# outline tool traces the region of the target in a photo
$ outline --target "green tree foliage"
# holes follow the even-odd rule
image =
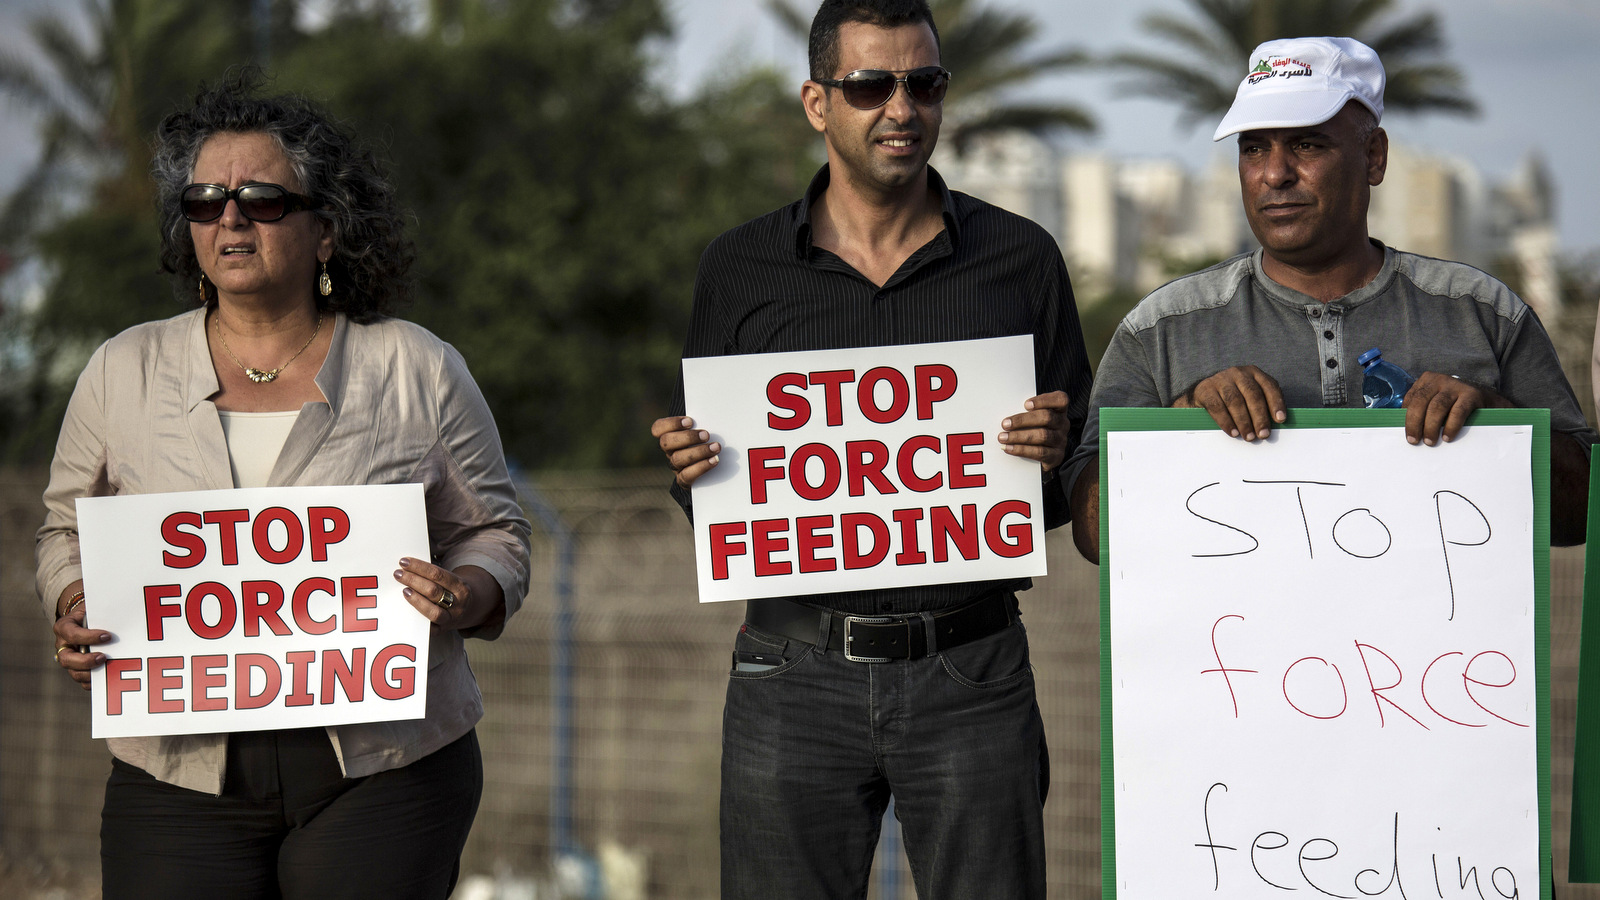
[[[1056,129],[1089,132],[1096,128],[1092,115],[1080,107],[1064,104],[1011,102],[1003,98],[1007,91],[1038,77],[1082,66],[1090,57],[1079,49],[1060,49],[1030,56],[1024,49],[1038,34],[1038,22],[1026,14],[1008,12],[970,0],[932,0],[929,4],[939,31],[942,65],[953,73],[950,90],[946,99],[941,139],[961,154],[975,137],[1018,128],[1039,134]],[[767,0],[767,6],[788,32],[804,46],[808,43],[811,18],[816,9],[802,11],[790,0]]]
[[[1476,114],[1477,106],[1463,91],[1464,77],[1454,65],[1429,59],[1444,53],[1444,39],[1437,16],[1432,11],[1396,19],[1396,0],[1187,0],[1197,20],[1158,11],[1143,18],[1143,31],[1179,49],[1177,56],[1166,46],[1147,46],[1114,54],[1110,61],[1131,73],[1123,92],[1174,101],[1181,107],[1180,122],[1185,128],[1220,117],[1231,105],[1254,48],[1267,40],[1302,36],[1331,35],[1352,37],[1372,47],[1383,61],[1387,77],[1385,111]]]
[[[199,79],[246,58],[248,47],[236,23],[249,20],[251,0],[218,0],[206,3],[180,0],[96,0],[73,10],[72,19],[44,16],[31,23],[29,37],[42,68],[15,52],[0,52],[0,95],[40,116],[41,161],[0,209],[0,233],[11,249],[59,216],[62,195],[87,182],[94,185],[98,199],[141,210],[151,196],[147,170],[150,133],[173,99],[192,89]],[[82,19],[90,35],[87,44],[79,35],[75,21]],[[289,35],[288,21],[278,21],[279,31]]]
[[[791,94],[772,73],[756,71],[712,86],[688,101],[676,101],[650,80],[651,48],[671,35],[659,0],[437,0],[420,28],[401,7],[369,2],[338,5],[333,20],[314,32],[278,34],[272,47],[273,90],[295,90],[319,99],[380,149],[415,220],[417,301],[404,313],[460,348],[495,413],[510,456],[528,467],[594,467],[655,464],[658,458],[647,424],[665,411],[673,387],[699,253],[720,231],[799,196],[814,168],[816,142]],[[161,299],[161,313],[141,308],[141,319],[171,313],[170,291],[157,280],[145,286],[131,274],[155,269],[153,213],[112,226],[92,204],[39,240],[39,253],[55,273],[41,321],[54,318],[59,288],[68,281]],[[200,81],[217,78],[227,66],[220,62],[207,71],[187,74],[154,105],[162,111],[184,101]],[[117,248],[110,259],[66,267],[72,241]],[[83,338],[101,340],[116,329],[101,316],[79,316],[72,320]],[[247,18],[227,26],[242,49],[252,39]],[[177,55],[150,58],[158,66]]]

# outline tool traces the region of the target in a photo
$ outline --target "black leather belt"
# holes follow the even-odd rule
[[[1016,622],[1014,594],[1000,589],[961,607],[928,613],[887,616],[852,615],[780,599],[755,600],[747,603],[746,622],[764,632],[828,649],[843,651],[847,659],[860,662],[884,662],[925,657],[939,650],[953,648],[994,634]]]

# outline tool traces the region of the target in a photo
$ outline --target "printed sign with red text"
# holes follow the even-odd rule
[[[1108,595],[1109,797],[1115,802],[1105,896],[1119,900],[1248,900],[1285,897],[1532,898],[1541,896],[1540,662],[1532,453],[1535,425],[1472,425],[1453,443],[1434,447],[1408,445],[1401,427],[1285,427],[1257,445],[1229,438],[1206,419],[1197,430],[1107,432],[1103,505],[1110,539],[1102,573]],[[1373,422],[1388,411],[1296,411],[1290,421]]]
[[[94,738],[246,731],[422,718],[425,707],[429,623],[401,594],[402,587],[392,576],[401,557],[430,558],[421,484],[377,486],[289,487],[97,497],[77,500],[88,625],[112,632],[116,640],[100,648],[111,658],[93,673],[92,734]]]
[[[702,602],[1045,575],[1040,465],[1005,453],[998,439],[1002,421],[1035,394],[1032,338],[1018,337],[885,347],[684,359],[683,364],[687,413],[722,446],[719,465],[694,484],[693,497],[699,594]]]

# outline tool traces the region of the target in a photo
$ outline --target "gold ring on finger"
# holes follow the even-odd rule
[[[441,587],[441,595],[437,601],[435,601],[438,606],[445,609],[450,609],[455,605],[458,599],[452,592],[447,589]]]
[[[69,648],[69,645],[60,645],[55,651],[55,660],[59,665],[60,659],[59,659],[61,652]]]

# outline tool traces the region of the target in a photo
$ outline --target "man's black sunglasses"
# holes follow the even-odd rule
[[[911,98],[923,105],[939,104],[944,98],[952,74],[938,65],[912,69],[900,78],[888,70],[863,69],[850,72],[840,79],[815,79],[819,84],[840,88],[847,103],[856,109],[869,110],[883,106],[892,98],[898,84],[904,83]]]
[[[245,218],[258,222],[277,222],[292,212],[316,208],[320,205],[310,198],[291,192],[279,185],[267,183],[250,183],[231,189],[215,184],[197,183],[185,186],[180,198],[180,210],[188,221],[198,223],[210,222],[220,217],[230,199],[236,200],[240,212]]]

